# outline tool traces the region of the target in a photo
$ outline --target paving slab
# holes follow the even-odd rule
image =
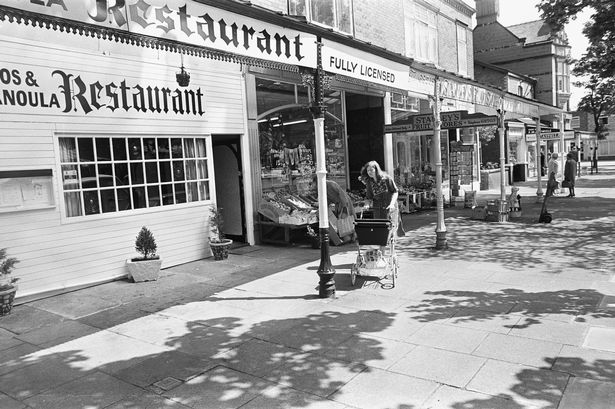
[[[470,353],[476,349],[488,335],[488,332],[484,331],[458,327],[447,325],[443,325],[430,323],[420,329],[406,340],[410,343],[464,353]]]
[[[595,349],[612,352],[615,352],[615,328],[590,327],[585,338],[583,342],[583,347]]]
[[[314,409],[352,409],[345,405],[311,394],[299,391],[283,386],[275,386],[266,390],[260,395],[241,407],[241,409],[286,409],[291,408]]]
[[[481,393],[470,391],[461,388],[443,385],[419,408],[424,409],[442,409],[461,408],[484,409],[535,409],[535,406],[524,405],[522,408],[518,403],[513,400]]]
[[[254,399],[273,385],[271,382],[240,372],[222,366],[218,366],[206,372],[163,394],[165,397],[194,409],[238,408]]]
[[[398,361],[417,346],[408,343],[380,337],[380,332],[377,336],[367,333],[358,333],[339,345],[324,349],[320,353],[336,359],[352,362],[361,363],[367,366],[382,369],[386,369]]]
[[[571,346],[564,345],[554,362],[552,369],[555,370],[568,373],[572,375],[588,379],[610,382],[615,383],[615,353],[594,349]]]
[[[550,368],[555,358],[560,352],[563,346],[562,344],[508,335],[492,333],[473,351],[473,355],[479,356],[512,363],[522,364],[539,368]]]
[[[589,329],[588,325],[576,322],[570,323],[565,323],[557,321],[552,321],[545,319],[541,319],[528,324],[521,321],[513,328],[509,334],[511,335],[547,341],[569,345],[580,345],[582,344]]]
[[[134,395],[138,395],[142,393],[140,389],[134,386],[103,373],[99,372],[95,372],[81,377],[72,381],[67,382],[56,388],[50,389],[24,400],[27,405],[33,408],[74,408],[97,407],[105,407],[120,400],[126,396]]]
[[[615,383],[592,380],[577,377],[572,378],[565,391],[558,409],[576,409],[580,408],[587,409],[605,409],[615,407]]]
[[[334,401],[348,405],[354,408],[374,409],[407,408],[420,407],[433,393],[439,385],[438,383],[404,375],[371,368],[359,374],[335,393],[328,397]]]
[[[273,382],[324,398],[327,397],[367,369],[364,365],[335,359],[324,355],[308,353],[302,353],[294,355],[285,361],[282,365],[268,373],[265,377]]]
[[[542,408],[557,408],[569,378],[567,374],[528,366],[492,360],[488,360],[468,385],[466,389],[490,395],[497,396],[516,401],[522,408],[526,405]]]
[[[391,371],[404,374],[453,386],[464,387],[474,376],[486,361],[485,358],[470,355],[421,346],[418,346],[387,369]]]

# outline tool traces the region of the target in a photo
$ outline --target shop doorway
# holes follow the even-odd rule
[[[345,102],[346,106],[346,114],[347,122],[346,126],[348,138],[348,151],[350,187],[351,190],[359,190],[364,187],[358,180],[361,168],[365,163],[371,160],[376,160],[382,166],[384,166],[384,146],[383,142],[384,114],[383,97],[357,94],[346,92]]]
[[[221,209],[224,220],[223,231],[227,237],[231,239],[235,242],[245,243],[247,232],[245,216],[245,205],[243,185],[243,177],[241,169],[241,147],[239,135],[212,135],[212,141],[217,205]]]

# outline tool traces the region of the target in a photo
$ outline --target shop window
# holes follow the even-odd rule
[[[129,138],[117,137],[59,137],[60,161],[66,217],[74,217],[121,212],[140,209],[210,200],[209,177],[207,169],[207,156],[205,138],[133,137]]]
[[[296,194],[308,197],[317,193],[313,177],[315,173],[316,160],[315,151],[315,139],[313,118],[308,108],[307,100],[302,104],[305,88],[292,84],[283,84],[273,81],[257,78],[258,129],[259,133],[262,194],[277,193]],[[327,107],[325,118],[325,141],[327,178],[336,181],[343,189],[347,187],[346,168],[346,149],[341,96],[341,92],[336,90],[326,90],[324,100]],[[271,98],[276,101],[277,108],[272,106]]]
[[[353,17],[352,12],[352,0],[288,0],[288,13],[291,15],[304,16],[308,21],[322,25],[347,34],[352,34]]]

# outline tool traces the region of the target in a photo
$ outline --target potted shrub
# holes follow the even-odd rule
[[[0,316],[8,315],[11,312],[17,288],[15,284],[19,279],[11,275],[15,264],[19,262],[17,258],[7,256],[7,249],[4,248],[0,250]]]
[[[135,249],[141,256],[127,260],[127,268],[129,277],[135,282],[150,281],[154,281],[158,279],[162,261],[156,253],[157,247],[154,236],[150,230],[143,226],[137,236],[135,242]]]
[[[225,237],[223,230],[224,221],[221,209],[214,207],[211,210],[209,221],[209,242],[211,250],[215,260],[223,260],[228,258],[228,251],[233,241]]]

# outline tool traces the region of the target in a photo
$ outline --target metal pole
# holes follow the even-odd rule
[[[319,207],[319,230],[321,247],[320,264],[317,272],[319,276],[319,298],[329,298],[335,296],[335,283],[334,278],[335,272],[330,259],[329,238],[328,231],[329,227],[328,214],[328,206],[326,190],[326,163],[324,129],[325,111],[323,81],[324,73],[322,66],[322,59],[321,50],[322,46],[321,37],[317,38],[317,68],[314,77],[314,98],[311,110],[314,120],[315,135],[318,201]]]
[[[541,175],[542,169],[542,163],[540,163],[539,168],[537,174],[537,181],[538,185],[536,194],[537,196],[537,202],[542,202],[544,194],[542,188],[542,179]],[[538,116],[536,120],[536,143],[537,155],[540,155],[541,149],[541,137],[540,139],[541,131],[541,127],[540,114],[538,111]],[[540,156],[537,156],[537,160],[540,162]],[[547,160],[546,155],[546,150],[545,153],[545,161]]]
[[[566,160],[565,150],[564,129],[564,114],[563,111],[560,115],[560,151],[561,149],[560,156],[560,169],[563,175],[563,172]]]
[[[438,88],[438,77],[436,76],[434,84],[433,113],[434,127],[433,144],[433,148],[436,171],[436,196],[437,212],[436,239],[436,243],[435,248],[439,250],[448,248],[446,237],[446,228],[444,220],[444,210],[442,182],[442,165],[440,131],[441,127],[440,108],[440,102]]]
[[[502,96],[502,103],[501,107],[498,111],[500,117],[499,120],[500,123],[499,134],[500,168],[500,197],[499,216],[498,221],[501,222],[507,221],[508,213],[506,195],[506,186],[505,141],[505,122],[504,99]]]

